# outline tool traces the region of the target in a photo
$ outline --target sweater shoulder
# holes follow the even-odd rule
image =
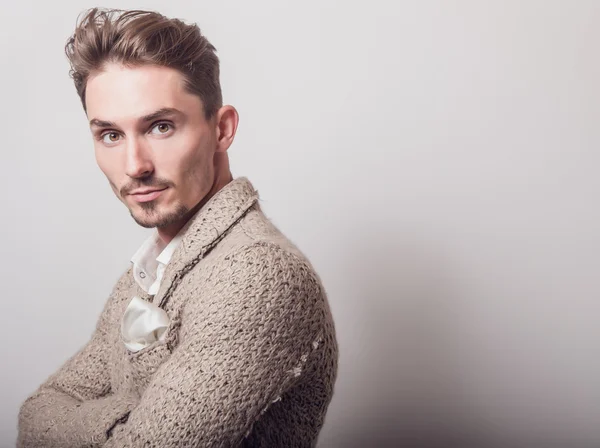
[[[232,279],[248,282],[254,287],[260,287],[262,282],[268,281],[273,283],[288,282],[292,280],[298,282],[312,280],[320,284],[320,279],[306,256],[295,247],[284,241],[276,241],[269,239],[261,239],[259,240],[247,240],[239,243],[225,251],[213,252],[203,263],[199,263],[190,274],[199,281],[207,282],[211,287],[218,283],[233,285]],[[201,275],[201,280],[195,275]]]
[[[224,237],[208,255],[207,262],[212,258],[218,259],[225,254],[232,255],[236,254],[240,257],[252,257],[254,252],[267,252],[274,256],[284,254],[291,257],[297,262],[307,264],[313,271],[314,269],[305,253],[285,234],[279,228],[262,210],[259,202],[256,202],[241,219],[230,228]]]
[[[186,307],[204,306],[208,303],[221,307],[217,302],[225,300],[233,308],[241,307],[247,310],[253,306],[264,306],[267,301],[270,306],[281,306],[286,307],[291,305],[291,298],[314,312],[316,308],[322,308],[327,300],[326,294],[320,278],[305,255],[284,237],[282,238],[240,238],[235,245],[228,246],[226,251],[222,247],[212,252],[185,275],[180,292],[187,294]],[[249,296],[257,300],[252,301]]]

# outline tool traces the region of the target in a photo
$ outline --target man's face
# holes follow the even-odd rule
[[[183,219],[191,209],[198,204],[211,188],[214,176],[213,158],[216,148],[216,129],[211,121],[205,121],[201,98],[185,91],[182,74],[173,69],[153,65],[134,68],[127,68],[111,63],[102,72],[90,77],[86,89],[87,114],[94,138],[95,156],[99,166],[106,176],[115,194],[128,208],[135,221],[143,227],[165,227]],[[159,111],[163,113],[149,117]]]

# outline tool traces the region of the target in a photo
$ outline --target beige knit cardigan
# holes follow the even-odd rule
[[[314,447],[323,423],[337,377],[338,351],[334,325],[324,287],[307,258],[275,226],[261,211],[257,192],[246,177],[238,177],[217,192],[193,218],[165,271],[159,291],[154,297],[148,295],[134,282],[131,267],[121,276],[106,303],[89,342],[54,373],[22,404],[19,414],[17,447],[92,447]],[[154,302],[166,311],[170,319],[167,337],[137,352],[131,352],[124,346],[120,333],[120,321],[128,302],[135,295]]]

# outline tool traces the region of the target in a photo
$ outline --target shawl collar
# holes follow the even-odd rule
[[[196,214],[192,216],[182,231],[182,239],[165,270],[160,288],[152,301],[163,309],[172,292],[186,273],[194,267],[212,247],[218,243],[228,229],[238,221],[259,198],[258,192],[247,178],[243,176],[234,179],[214,194]]]

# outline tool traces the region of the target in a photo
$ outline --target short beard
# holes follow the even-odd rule
[[[150,218],[146,220],[137,219],[130,208],[130,213],[135,222],[139,225],[145,228],[162,228],[177,222],[184,218],[189,213],[190,209],[182,203],[178,203],[175,210],[173,212],[162,215],[156,215],[156,207],[152,200],[144,203],[140,203],[142,209],[150,214]],[[154,219],[152,218],[154,214]]]

